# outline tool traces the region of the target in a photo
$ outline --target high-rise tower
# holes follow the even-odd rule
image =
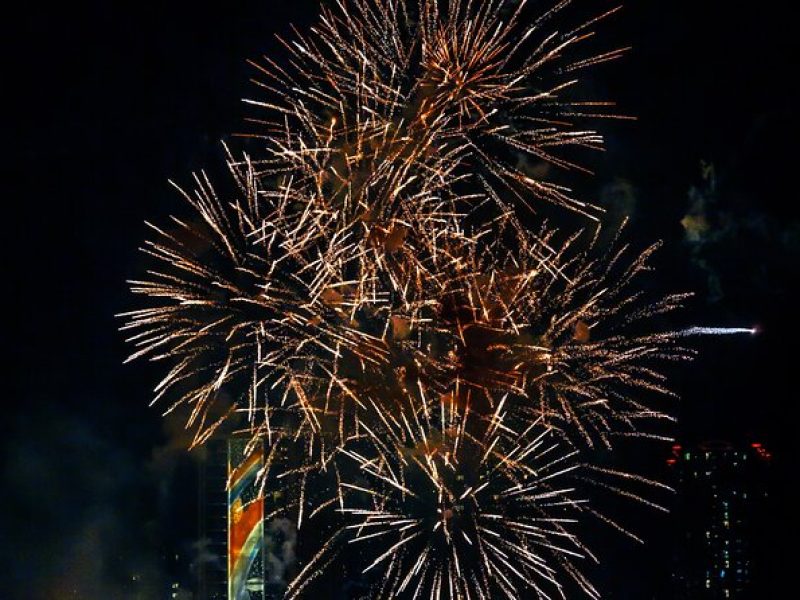
[[[765,508],[766,488],[766,469],[771,455],[759,444],[737,446],[724,442],[705,442],[691,447],[673,446],[673,456],[667,461],[676,471],[679,499],[675,520],[678,524],[673,579],[676,599],[697,600],[706,599],[749,598],[748,591],[753,578],[754,558],[754,544],[758,536],[758,525]]]

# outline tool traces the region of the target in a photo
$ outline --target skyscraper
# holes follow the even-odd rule
[[[677,525],[673,574],[674,598],[681,600],[747,598],[753,575],[755,552],[759,521],[763,516],[767,491],[766,482],[767,465],[772,456],[759,444],[736,446],[726,442],[704,442],[693,446],[673,446],[673,455],[667,462],[675,469],[678,503],[675,518]]]
[[[247,448],[247,440],[233,437],[228,439],[214,439],[207,444],[205,458],[200,465],[200,522],[201,556],[198,562],[198,597],[202,600],[264,600],[264,568],[263,561],[264,539],[264,500],[258,492],[256,480],[264,459],[262,446]]]
[[[227,444],[225,439],[213,439],[208,442],[203,450],[203,457],[199,464],[199,532],[197,570],[198,579],[197,586],[197,597],[201,600],[227,600],[227,566],[226,562],[227,550]]]

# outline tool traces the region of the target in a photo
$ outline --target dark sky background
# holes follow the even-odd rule
[[[2,206],[6,295],[13,303],[5,312],[5,345],[10,352],[1,425],[0,599],[129,598],[123,585],[137,572],[152,590],[172,579],[191,580],[183,557],[192,556],[196,522],[193,462],[183,451],[184,439],[166,429],[157,410],[146,407],[157,375],[144,364],[122,366],[127,351],[113,315],[133,306],[124,283],[143,266],[136,250],[145,234],[144,219],[156,221],[185,208],[166,180],[186,181],[195,168],[220,173],[221,140],[242,129],[246,110],[239,99],[254,92],[244,59],[278,51],[272,35],[312,21],[318,1],[205,3],[179,1],[154,3],[74,2],[51,10],[30,2],[21,16],[7,21],[3,95],[16,105],[3,111],[7,141]],[[789,534],[789,478],[796,476],[793,415],[797,401],[797,282],[800,235],[797,174],[797,32],[784,2],[631,1],[622,15],[600,31],[610,46],[632,44],[634,49],[623,61],[594,70],[589,86],[619,101],[623,111],[640,117],[637,123],[605,123],[609,152],[591,159],[598,176],[581,184],[615,214],[631,214],[634,244],[664,239],[654,286],[698,293],[678,322],[687,325],[760,326],[757,337],[708,339],[698,344],[703,357],[675,372],[681,421],[675,435],[682,440],[726,439],[736,443],[764,442],[773,452],[773,517],[766,530],[776,549],[759,557],[780,578],[778,543]],[[649,514],[651,535],[645,549],[613,545],[605,572],[610,598],[656,598],[667,577],[668,518]],[[682,220],[688,215],[708,225],[690,242]],[[703,176],[702,163],[714,164],[714,182]]]

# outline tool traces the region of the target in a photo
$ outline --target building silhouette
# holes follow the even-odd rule
[[[716,441],[687,446],[675,445],[668,464],[674,469],[678,498],[675,520],[674,560],[672,578],[674,598],[680,600],[751,598],[760,528],[765,513],[767,492],[767,472],[771,455],[758,443],[736,446],[730,443]]]

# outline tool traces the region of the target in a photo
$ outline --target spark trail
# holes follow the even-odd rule
[[[685,329],[678,332],[678,336],[716,336],[739,335],[745,334],[756,335],[761,331],[757,328],[735,328],[713,327],[702,327],[698,326]]]

